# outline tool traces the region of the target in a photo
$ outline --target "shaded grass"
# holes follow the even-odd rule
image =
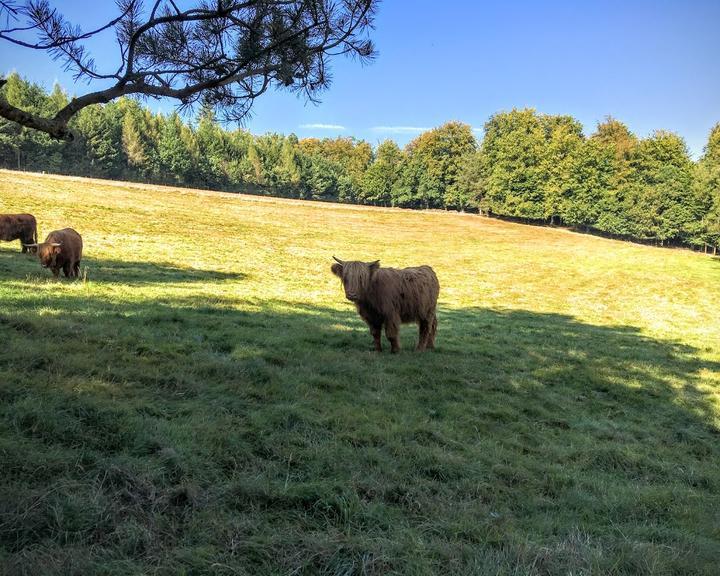
[[[0,246],[0,572],[10,574],[484,574],[714,574],[720,552],[720,486],[717,388],[720,359],[717,343],[718,324],[698,296],[717,293],[717,263],[697,256],[593,239],[603,250],[588,252],[588,240],[575,235],[443,215],[317,207],[277,202],[241,204],[242,220],[222,196],[199,209],[187,195],[121,191],[115,197],[91,188],[72,194],[62,189],[62,180],[26,178],[23,196],[2,187],[2,200],[18,207],[49,198],[61,216],[89,210],[96,217],[86,223],[87,282],[49,281],[32,259]],[[375,355],[370,338],[327,271],[330,251],[368,251],[383,236],[396,241],[387,257],[416,264],[425,245],[443,284],[437,351],[426,354]],[[174,207],[152,244],[134,236],[146,226],[156,228],[151,209],[154,204]],[[198,238],[190,231],[216,216],[217,203],[226,214],[212,237]],[[435,246],[421,243],[424,230],[436,223]],[[410,326],[402,330],[403,347],[411,349],[416,332]],[[148,215],[125,217],[126,202],[140,206]],[[223,251],[222,235],[237,247]],[[615,298],[598,297],[611,286]],[[60,188],[32,193],[32,186]]]

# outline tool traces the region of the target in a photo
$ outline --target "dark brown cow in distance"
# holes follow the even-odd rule
[[[78,277],[80,264],[82,256],[83,243],[80,235],[71,227],[51,232],[43,243],[27,246],[38,255],[42,267],[51,269],[53,274],[57,279],[61,268],[66,277]]]
[[[0,240],[5,241],[11,241],[19,239],[22,245],[22,253],[29,251],[27,245],[37,243],[37,226],[35,217],[30,214],[0,214]]]
[[[355,303],[359,314],[368,325],[372,334],[376,351],[382,351],[381,338],[381,330],[384,325],[386,336],[391,345],[391,352],[396,353],[400,350],[399,337],[399,328],[401,323],[417,322],[419,326],[419,338],[416,350],[423,350],[434,347],[437,324],[436,310],[439,291],[439,282],[435,273],[431,267],[426,265],[401,269],[389,268],[381,268],[379,262],[342,261],[332,256],[337,262],[331,266],[332,272],[342,280],[347,299]]]

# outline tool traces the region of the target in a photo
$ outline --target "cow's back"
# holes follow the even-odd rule
[[[410,322],[430,316],[436,309],[439,292],[439,283],[436,275],[429,265],[401,269],[389,268],[381,268],[374,274],[374,294],[377,308],[382,310],[385,315],[398,314],[403,322]]]
[[[403,295],[402,301],[408,309],[400,311],[404,321],[413,321],[417,315],[424,317],[435,311],[439,294],[439,282],[434,271],[430,266],[424,265],[416,267],[411,267],[400,270],[402,279]]]

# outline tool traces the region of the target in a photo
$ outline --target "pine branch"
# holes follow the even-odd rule
[[[0,30],[0,38],[30,49],[45,51],[74,71],[76,78],[116,80],[113,86],[74,99],[52,118],[43,118],[19,109],[0,97],[0,116],[31,128],[43,131],[55,138],[71,139],[72,135],[67,128],[68,121],[83,107],[109,102],[121,96],[132,95],[177,99],[183,107],[201,100],[222,110],[229,119],[240,120],[248,113],[254,100],[272,86],[301,91],[313,102],[329,83],[328,58],[343,54],[371,60],[375,51],[367,35],[371,29],[378,0],[247,0],[243,2],[201,0],[193,7],[183,11],[171,0],[155,0],[149,13],[145,12],[141,0],[119,0],[120,15],[88,33],[72,25],[46,0],[29,0],[11,13],[15,18],[24,17],[27,25]],[[95,62],[82,42],[114,28],[117,37],[120,63],[113,72],[97,71]],[[29,41],[24,36],[35,31],[40,40]]]

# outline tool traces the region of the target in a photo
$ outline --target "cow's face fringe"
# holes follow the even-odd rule
[[[347,299],[353,302],[357,302],[365,299],[369,291],[372,276],[379,267],[379,261],[368,263],[360,261],[347,261],[342,264],[337,263],[332,265],[331,270],[337,276],[341,278]]]
[[[56,264],[57,256],[60,251],[60,247],[54,246],[48,242],[38,244],[37,250],[37,254],[43,267],[48,268],[48,267],[53,268]]]

